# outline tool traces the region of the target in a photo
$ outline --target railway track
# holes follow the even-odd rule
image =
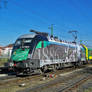
[[[8,73],[2,72],[4,73],[0,73],[2,74],[0,75],[5,74],[8,76],[1,76],[0,79],[0,84],[2,80],[3,81],[7,81],[5,80],[9,81],[7,80],[14,78],[19,78],[20,77],[21,78],[26,77],[27,79],[27,76],[33,78],[37,76],[39,74],[34,74],[26,75],[22,75],[16,76],[15,73]],[[65,68],[65,69],[54,71],[56,72],[51,71],[44,74],[46,75],[51,74],[55,74],[55,73],[59,74],[60,72],[64,73],[63,72],[73,71],[71,70],[76,68]]]
[[[6,88],[10,87],[12,86],[10,85],[15,86],[21,83],[25,82],[29,82],[29,81],[37,79],[41,77],[40,75],[35,75],[37,76],[27,76],[25,77],[21,76],[23,77],[10,76],[0,78],[0,88],[4,88],[6,85]],[[1,81],[1,79],[2,79],[2,80]]]
[[[10,76],[1,77],[0,80],[0,87],[1,89],[5,88],[5,85],[7,89],[8,88],[12,86],[10,85],[14,86],[18,86],[18,84],[24,83],[28,83],[29,81],[33,81],[42,79],[44,75],[34,75],[28,76],[24,77],[26,76],[18,77],[17,78],[14,74],[13,76],[12,75]],[[53,74],[57,75],[61,73],[62,72],[63,73],[71,71],[74,69],[77,70],[74,68],[66,68],[62,70],[58,70],[55,72],[48,72],[44,74],[46,75]]]
[[[92,75],[88,74],[90,75],[87,75],[81,78],[73,83],[72,83],[68,85],[64,88],[59,90],[58,92],[73,92],[74,90],[78,90],[76,89],[83,84],[85,82],[90,79],[92,79]],[[76,92],[77,92],[78,91],[76,91]]]
[[[21,91],[16,91],[19,92],[75,92],[73,91],[71,91],[76,89],[74,88],[76,88],[81,85],[88,80],[92,78],[92,73],[91,75],[92,71],[88,68],[86,68],[86,69],[78,71],[78,72],[73,73],[69,75],[63,76],[62,77],[60,76],[56,78],[54,79],[56,80],[52,80],[48,82],[42,84],[36,85],[38,86],[31,87]],[[76,92],[78,91],[75,91]]]
[[[34,81],[35,81],[36,84],[36,79],[38,83],[42,77],[43,79],[43,75],[31,75],[33,76],[19,77],[14,77],[16,76],[11,77],[11,76],[5,79],[6,78],[2,79],[4,80],[0,79],[0,89],[6,88],[5,87],[5,85],[7,89],[8,88],[12,86],[18,86],[18,84],[23,83],[29,83],[30,86],[33,80]],[[38,91],[37,92],[39,92],[38,89],[41,92],[42,89],[46,89],[50,88],[51,89],[52,87],[56,87],[55,86],[60,84],[60,85],[66,81],[67,80],[67,82],[69,80],[70,80],[75,77],[78,76],[79,73],[74,73],[76,74],[72,75],[70,79],[68,77],[68,80],[67,79],[67,77],[61,76],[63,77],[55,78],[55,80],[52,80],[43,84],[44,83],[39,84],[39,86],[36,85],[38,87],[36,88],[35,86],[34,84],[31,89],[30,88],[26,89],[24,89],[26,90],[22,92],[31,92],[27,90],[29,90],[33,91],[34,92],[35,90],[36,89],[37,89],[37,90]],[[72,68],[74,67],[70,68],[66,68],[62,70],[59,70],[55,72],[49,72],[44,75],[46,75],[53,74],[58,75],[62,73],[62,74],[65,73],[71,72],[72,70],[76,71],[76,70],[80,69],[80,70],[85,68],[86,66],[81,67],[83,68]],[[48,91],[46,92],[50,92],[50,90]]]

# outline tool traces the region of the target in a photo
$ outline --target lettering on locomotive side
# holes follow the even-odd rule
[[[58,45],[52,44],[44,48],[39,48],[35,50],[33,58],[43,60],[45,60],[45,62],[49,60],[49,61],[54,62],[56,62],[56,60],[60,60],[57,62],[61,61],[62,62],[66,62],[75,61],[76,55],[77,57],[76,48],[72,48],[68,46],[68,47],[63,46],[61,45],[62,46]]]

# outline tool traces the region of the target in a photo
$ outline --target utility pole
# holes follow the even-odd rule
[[[51,30],[51,37],[53,37],[53,24],[50,25],[52,26],[47,28]]]
[[[74,38],[74,41],[72,42],[76,43],[77,37],[77,35],[78,31],[74,30],[70,31],[67,33],[71,33]]]

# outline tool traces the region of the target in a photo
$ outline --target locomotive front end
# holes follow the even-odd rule
[[[20,72],[29,71],[29,67],[28,64],[29,60],[31,57],[32,52],[31,54],[33,47],[33,42],[32,44],[33,38],[30,34],[30,36],[26,35],[27,36],[23,36],[19,38],[18,38],[14,45],[12,53],[10,60],[8,64],[10,69],[12,68],[15,72]]]

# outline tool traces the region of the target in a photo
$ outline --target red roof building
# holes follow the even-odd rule
[[[9,57],[11,56],[11,53],[13,48],[13,44],[10,44],[4,47],[0,47],[0,56],[4,56]]]
[[[4,48],[0,46],[0,57],[2,54],[2,49]]]

